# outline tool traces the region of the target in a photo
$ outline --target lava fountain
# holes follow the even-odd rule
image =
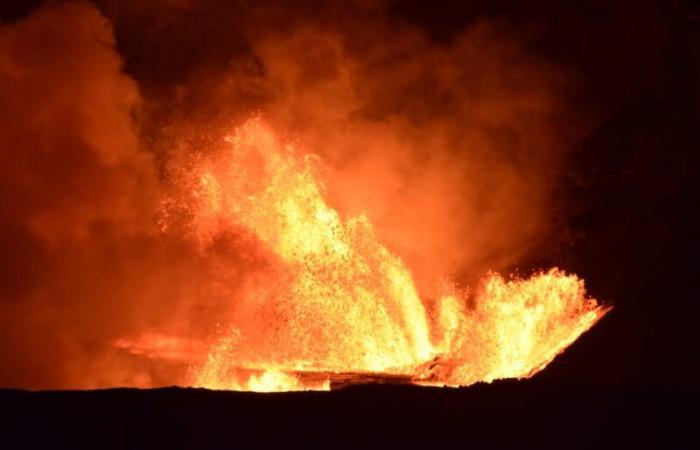
[[[226,319],[227,329],[210,348],[202,349],[191,369],[191,384],[205,388],[258,391],[327,390],[337,383],[389,381],[438,386],[462,386],[504,378],[525,378],[537,373],[609,311],[586,295],[583,280],[554,268],[525,279],[506,279],[495,273],[488,274],[473,292],[445,282],[437,299],[421,299],[410,272],[401,259],[380,243],[367,216],[344,217],[326,203],[317,158],[280,139],[261,118],[252,118],[228,135],[226,149],[195,164],[190,210],[195,235],[204,245],[226,230],[243,230],[265,250],[266,268],[247,284],[243,298],[236,298],[232,315]],[[119,346],[130,347],[129,342],[121,340]]]

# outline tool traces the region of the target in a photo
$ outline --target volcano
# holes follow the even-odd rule
[[[598,448],[643,445],[683,447],[692,441],[692,403],[697,400],[697,235],[700,49],[697,6],[683,1],[583,2],[351,0],[347,2],[176,0],[61,0],[0,3],[0,431],[0,447],[76,446],[129,448],[267,446],[326,446],[353,441],[369,444],[457,441],[479,447]]]

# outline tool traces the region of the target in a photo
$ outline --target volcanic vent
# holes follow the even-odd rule
[[[195,166],[186,185],[192,189],[187,207],[200,243],[205,247],[228,229],[247,232],[265,253],[265,269],[258,273],[236,305],[227,329],[210,348],[202,348],[191,359],[205,361],[192,369],[192,384],[215,389],[273,391],[330,389],[332,383],[374,382],[391,381],[425,385],[460,386],[503,378],[519,378],[534,375],[608,311],[586,295],[582,280],[554,268],[526,279],[507,280],[493,272],[484,278],[473,293],[444,282],[439,297],[429,302],[420,298],[408,267],[379,241],[367,216],[344,217],[326,204],[318,159],[283,141],[257,116],[231,132],[223,149]],[[120,341],[120,346],[129,348],[129,342]]]

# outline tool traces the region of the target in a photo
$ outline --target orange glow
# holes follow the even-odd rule
[[[260,391],[328,390],[334,381],[368,377],[391,377],[422,385],[462,386],[504,378],[525,378],[537,373],[608,311],[594,300],[587,298],[582,280],[556,269],[525,279],[506,280],[497,274],[488,275],[472,295],[446,284],[437,300],[428,302],[420,298],[409,268],[377,240],[367,216],[343,217],[326,203],[317,159],[282,141],[260,118],[251,119],[227,137],[227,149],[201,162],[195,169],[194,204],[190,207],[197,236],[205,244],[228,230],[245,230],[266,250],[267,268],[246,287],[243,297],[230,300],[236,304],[231,317],[225,318],[229,328],[199,359],[192,371],[192,384],[208,388]]]
[[[113,343],[115,348],[127,350],[130,354],[144,356],[148,358],[157,359],[188,362],[195,358],[205,350],[199,341],[194,340],[190,340],[174,336],[167,336],[151,332],[148,332],[141,335],[137,338],[123,338],[119,339]]]

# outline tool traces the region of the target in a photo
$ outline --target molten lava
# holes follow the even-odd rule
[[[507,280],[496,274],[488,275],[472,295],[446,283],[439,298],[429,301],[420,298],[408,267],[378,241],[367,216],[343,217],[326,203],[316,158],[302,153],[293,145],[282,142],[261,119],[255,117],[234,131],[227,139],[227,150],[199,162],[195,170],[194,205],[190,205],[195,231],[203,246],[229,230],[243,230],[265,250],[266,268],[250,280],[242,297],[230,300],[235,303],[232,316],[225,319],[228,329],[202,356],[192,371],[192,384],[206,388],[263,391],[316,390],[330,389],[331,383],[392,380],[424,385],[461,386],[502,378],[523,378],[537,373],[608,311],[586,296],[582,280],[555,269],[524,279]],[[158,351],[177,355],[170,341],[160,339]],[[142,339],[131,346],[141,355],[150,353]]]

